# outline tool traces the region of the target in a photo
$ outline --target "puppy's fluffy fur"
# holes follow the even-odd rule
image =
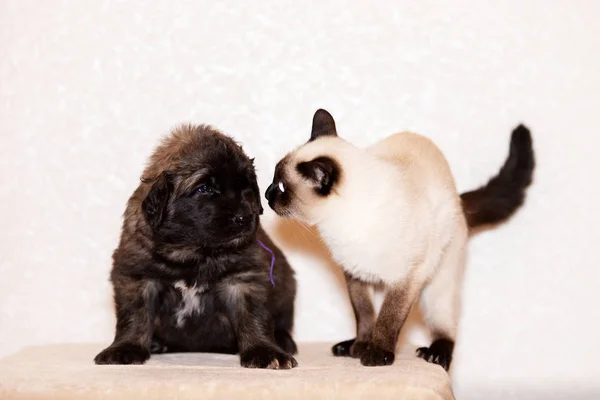
[[[94,358],[97,364],[137,364],[145,362],[153,352],[188,351],[240,353],[241,364],[246,367],[287,369],[298,365],[291,354],[296,353],[296,346],[291,336],[296,288],[294,274],[283,255],[260,227],[259,218],[262,210],[253,162],[232,139],[207,126],[182,126],[165,139],[151,157],[140,184],[129,200],[125,213],[120,243],[114,253],[111,280],[113,284],[117,322],[114,342]],[[275,252],[274,288],[269,281],[270,254],[256,244],[259,239]]]
[[[447,161],[439,149],[428,138],[412,133],[402,133],[391,136],[363,150],[338,137],[333,118],[324,110],[318,110],[313,119],[312,133],[309,142],[290,153],[278,163],[273,181],[266,193],[269,204],[278,214],[299,219],[317,227],[336,260],[345,271],[350,296],[357,320],[357,338],[334,346],[335,355],[349,355],[360,358],[363,365],[390,365],[393,361],[398,334],[413,303],[420,297],[425,316],[435,340],[430,347],[419,349],[419,356],[447,368],[450,364],[458,322],[461,285],[469,227],[502,221],[512,214],[522,203],[525,189],[531,180],[534,163],[531,137],[527,129],[521,125],[513,134],[510,155],[499,175],[477,190],[459,196]],[[376,319],[367,285],[382,282],[387,290],[380,313]]]

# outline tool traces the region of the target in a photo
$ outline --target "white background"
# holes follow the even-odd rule
[[[453,373],[457,397],[521,398],[544,386],[549,390],[584,389],[600,378],[600,313],[597,299],[600,291],[598,158],[600,105],[600,2],[590,1],[407,2],[335,1],[61,1],[1,0],[0,15],[0,356],[27,345],[61,342],[111,342],[114,322],[108,277],[111,253],[117,242],[125,202],[136,185],[146,159],[161,136],[180,122],[208,122],[235,137],[256,160],[261,188],[266,189],[276,162],[284,153],[308,139],[311,117],[316,108],[325,107],[336,117],[340,134],[359,145],[368,144],[396,131],[408,128],[433,138],[447,155],[461,190],[473,188],[497,172],[507,153],[510,130],[522,121],[533,131],[538,167],[525,207],[509,223],[472,239],[464,297],[464,310]],[[290,225],[277,228],[273,213],[267,209],[263,222],[288,254],[299,276],[296,339],[333,342],[353,336],[354,323],[340,275],[310,234]],[[417,322],[403,336],[416,344],[424,339]]]

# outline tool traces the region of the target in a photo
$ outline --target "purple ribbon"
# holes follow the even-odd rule
[[[259,240],[257,240],[258,245],[260,246],[271,254],[270,274],[270,280],[273,287],[275,285],[273,277],[273,271],[275,259],[275,256],[272,250],[270,249],[263,243]]]

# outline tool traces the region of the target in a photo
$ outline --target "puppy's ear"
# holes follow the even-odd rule
[[[153,184],[148,194],[141,204],[142,211],[148,223],[153,230],[157,229],[163,221],[166,208],[169,199],[173,192],[173,187],[172,178],[164,172]]]
[[[259,215],[261,215],[265,212],[262,206],[260,189],[259,189],[256,176],[256,172],[254,164],[255,159],[251,158],[250,160],[252,165],[251,182],[251,188],[253,193],[256,198],[259,208]]]
[[[322,196],[328,196],[335,184],[340,180],[341,170],[336,161],[329,157],[322,156],[324,157],[318,157],[310,161],[300,163],[297,165],[297,169],[301,176],[302,176],[312,184],[316,193]]]
[[[252,189],[255,196],[257,200],[259,208],[259,215],[261,215],[265,212],[264,211],[261,200],[261,195],[257,182],[255,181],[252,186]]]
[[[337,133],[334,119],[330,113],[323,109],[319,109],[314,113],[313,120],[310,141],[316,140],[318,138],[324,136],[337,136]]]

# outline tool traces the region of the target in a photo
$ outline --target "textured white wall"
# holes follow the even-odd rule
[[[416,2],[326,1],[127,1],[2,0],[0,10],[0,355],[12,352],[25,345],[58,342],[110,341],[114,323],[108,279],[111,253],[117,242],[124,204],[137,183],[144,162],[161,135],[180,122],[208,122],[236,137],[257,160],[261,188],[265,189],[277,160],[290,148],[307,140],[313,110],[324,106],[337,118],[340,134],[359,144],[367,144],[395,131],[408,128],[432,137],[447,155],[461,190],[472,188],[496,172],[506,155],[510,130],[521,120],[532,127],[539,168],[526,205],[510,223],[473,239],[464,294],[464,311],[453,374],[458,397],[524,397],[524,391],[546,384],[552,389],[587,386],[599,378],[600,307],[592,306],[599,290],[598,224],[600,72],[600,3],[593,1]],[[353,321],[339,273],[309,234],[290,225],[278,227],[269,209],[263,221],[288,253],[299,277],[296,336],[300,340],[338,340],[352,336]],[[409,340],[423,340],[415,323]]]

